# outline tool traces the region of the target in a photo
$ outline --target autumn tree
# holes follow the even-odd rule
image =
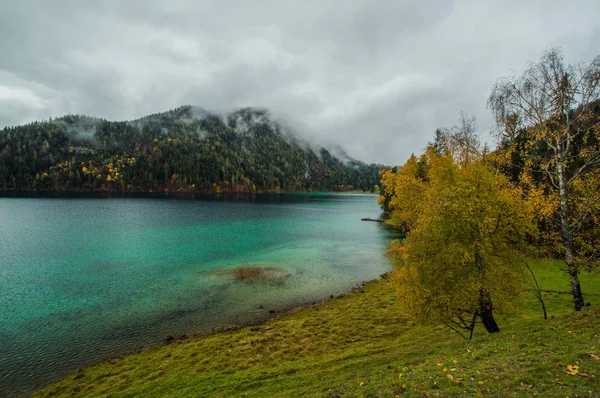
[[[452,154],[456,157],[458,162],[467,162],[471,159],[476,158],[481,154],[479,138],[476,133],[476,118],[462,111],[459,114],[459,125],[449,127],[438,128],[435,132],[435,138],[432,144],[437,154],[442,155]]]
[[[476,134],[476,119],[461,111],[459,126],[437,128],[434,135],[434,142],[430,142],[427,147],[425,153],[418,157],[412,154],[404,165],[396,169],[384,169],[380,170],[382,188],[379,203],[390,218],[388,222],[404,233],[408,232],[412,224],[416,221],[422,201],[425,184],[428,180],[429,160],[432,156],[450,156],[461,164],[480,157],[479,140]]]
[[[417,320],[440,320],[455,330],[465,329],[471,335],[477,319],[481,320],[487,331],[491,333],[500,331],[493,314],[494,309],[510,310],[519,296],[526,278],[526,270],[523,266],[527,235],[532,232],[533,226],[530,208],[517,188],[509,187],[507,178],[490,169],[479,159],[458,162],[455,154],[439,155],[431,145],[427,153],[427,177],[422,179],[414,173],[414,159],[410,159],[404,167],[399,169],[396,181],[404,187],[395,191],[395,206],[408,206],[405,215],[410,228],[405,240],[394,242],[388,251],[395,269],[391,279],[401,298],[400,303],[403,313]]]
[[[578,275],[580,265],[592,265],[598,263],[599,257],[594,242],[596,234],[591,233],[598,225],[600,174],[597,166],[600,162],[600,122],[598,105],[600,98],[600,55],[588,64],[566,65],[559,50],[550,50],[543,55],[538,62],[532,63],[522,74],[503,77],[497,81],[487,103],[493,112],[499,127],[499,151],[530,195],[543,199],[545,203],[539,206],[541,219],[548,224],[546,240],[551,245],[556,241],[566,263],[576,310],[580,310],[584,303]]]
[[[425,155],[418,158],[413,154],[404,165],[397,170],[385,169],[381,170],[381,181],[382,187],[379,202],[384,208],[390,217],[389,221],[395,228],[404,233],[408,232],[415,223],[419,214],[428,173],[427,166],[427,160]]]

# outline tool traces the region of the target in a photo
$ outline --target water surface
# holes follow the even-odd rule
[[[391,236],[376,223],[360,222],[361,217],[379,217],[379,210],[374,195],[283,195],[247,196],[233,200],[210,200],[49,198],[0,198],[0,367],[0,396],[25,395],[75,369],[112,356],[164,341],[166,337],[210,331],[212,328],[238,324],[266,317],[270,311],[319,300],[347,291],[360,282],[376,278],[389,267],[382,254]],[[285,277],[283,283],[247,284],[234,279],[231,271],[242,264],[277,268]]]

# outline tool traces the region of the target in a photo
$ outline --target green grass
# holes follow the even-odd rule
[[[180,341],[76,371],[63,381],[38,392],[36,396],[100,396],[123,397],[151,396],[168,397],[264,397],[305,396],[328,397],[380,396],[384,397],[405,396],[410,397],[462,395],[572,397],[600,397],[600,273],[582,273],[581,280],[586,300],[594,304],[577,313],[573,311],[570,295],[562,293],[568,291],[568,280],[557,263],[534,262],[533,266],[542,289],[557,291],[544,294],[549,320],[543,321],[540,307],[533,295],[527,293],[518,314],[496,316],[502,332],[488,336],[479,324],[473,339],[467,342],[442,325],[416,325],[398,315],[395,293],[384,279],[367,283],[353,293],[318,305],[292,312],[266,322],[262,325]],[[567,375],[567,365],[579,366],[577,375]]]

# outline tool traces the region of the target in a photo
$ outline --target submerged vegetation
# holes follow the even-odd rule
[[[235,272],[235,278],[239,280],[258,280],[264,278],[264,271],[261,267],[255,266],[244,266],[236,269]]]
[[[375,191],[379,180],[378,171],[382,166],[360,162],[351,158],[338,148],[334,151],[313,145],[292,134],[271,118],[265,110],[247,108],[225,115],[216,115],[188,105],[164,113],[152,115],[130,122],[115,122],[83,116],[69,115],[45,122],[38,122],[16,127],[7,127],[0,131],[0,189],[135,192],[216,192],[343,191],[349,190]]]
[[[282,285],[286,279],[286,275],[282,270],[272,267],[262,267],[254,265],[250,265],[248,266],[242,266],[235,269],[234,273],[235,279],[247,283],[266,283]]]

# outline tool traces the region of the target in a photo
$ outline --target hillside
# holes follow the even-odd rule
[[[539,304],[533,294],[526,294],[522,305],[515,315],[499,315],[500,333],[487,334],[482,326],[477,325],[473,340],[464,340],[441,324],[417,325],[400,316],[397,306],[398,297],[385,279],[370,282],[348,295],[308,308],[286,314],[263,325],[218,333],[205,337],[176,340],[167,345],[120,358],[107,360],[101,364],[76,371],[64,380],[39,392],[35,396],[92,396],[131,397],[135,396],[192,397],[200,396],[223,397],[237,396],[256,397],[312,396],[317,397],[433,397],[437,396],[600,397],[597,379],[600,375],[599,295],[600,277],[597,271],[581,275],[591,306],[574,313],[561,268],[563,264],[536,262],[534,268],[543,291],[550,318],[544,321]]]
[[[85,116],[69,115],[43,122],[37,122],[21,126],[4,128],[0,133],[0,189],[17,190],[115,191],[134,192],[243,192],[280,191],[342,191],[356,189],[372,192],[378,184],[381,165],[368,164],[352,159],[336,147],[335,155],[326,149],[309,144],[282,127],[264,110],[247,108],[223,115],[213,114],[198,107],[184,106],[176,109],[127,122],[116,122]]]

